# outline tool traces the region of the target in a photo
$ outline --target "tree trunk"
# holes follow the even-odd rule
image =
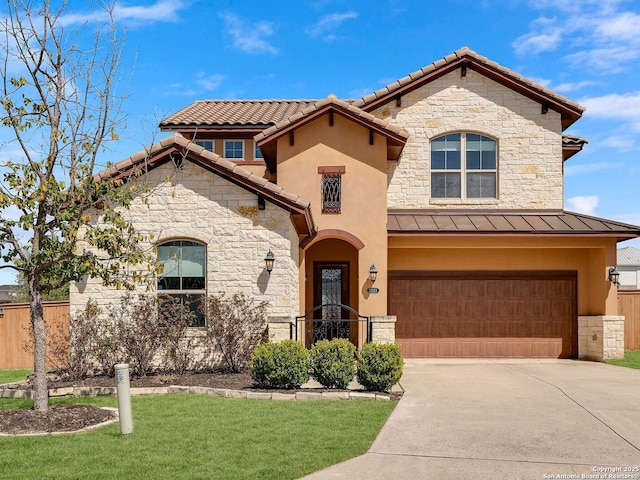
[[[35,411],[46,413],[48,410],[48,392],[46,374],[46,332],[43,312],[42,293],[42,287],[38,279],[34,275],[29,275],[28,280],[30,295],[30,318],[33,331],[34,362],[33,399]]]

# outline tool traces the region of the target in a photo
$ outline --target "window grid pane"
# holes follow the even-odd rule
[[[224,157],[234,159],[240,159],[244,158],[243,149],[243,140],[235,141],[226,140],[224,144]]]
[[[198,242],[183,240],[163,243],[157,247],[157,260],[163,264],[163,272],[158,276],[157,287],[159,294],[171,296],[179,300],[181,304],[188,305],[191,311],[195,313],[196,321],[192,326],[204,326],[204,319],[199,307],[201,302],[200,298],[205,294],[206,247]]]
[[[432,140],[431,145],[431,198],[497,198],[497,142],[490,138],[479,134],[469,133],[455,133],[441,136]],[[464,185],[461,183],[464,175]]]
[[[196,140],[195,143],[209,151],[214,152],[214,141],[212,140]]]
[[[259,149],[257,145],[255,145],[254,152],[254,159],[262,159],[264,158],[262,153],[260,149]]]

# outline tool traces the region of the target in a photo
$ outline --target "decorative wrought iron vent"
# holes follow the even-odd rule
[[[341,209],[341,173],[337,172],[322,172],[322,209],[323,213],[340,213]]]

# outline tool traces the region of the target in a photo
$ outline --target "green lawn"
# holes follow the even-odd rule
[[[134,434],[121,436],[118,423],[82,434],[39,437],[0,437],[0,478],[23,479],[182,479],[293,479],[361,454],[367,450],[397,402],[361,400],[337,401],[289,401],[232,399],[189,394],[134,397],[132,401],[134,424]],[[65,403],[85,403],[104,406],[117,406],[114,397],[64,399]],[[30,406],[28,400],[0,399],[0,409]]]
[[[624,359],[616,360],[606,360],[605,363],[620,366],[637,369],[640,369],[640,350],[627,350],[625,352]]]
[[[10,383],[25,380],[28,375],[33,371],[30,369],[11,369],[9,370],[0,370],[0,384]]]

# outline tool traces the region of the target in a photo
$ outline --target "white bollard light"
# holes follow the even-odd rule
[[[129,434],[133,432],[133,425],[131,403],[129,371],[129,364],[115,364],[115,373],[117,385],[117,395],[120,430],[121,434]]]

